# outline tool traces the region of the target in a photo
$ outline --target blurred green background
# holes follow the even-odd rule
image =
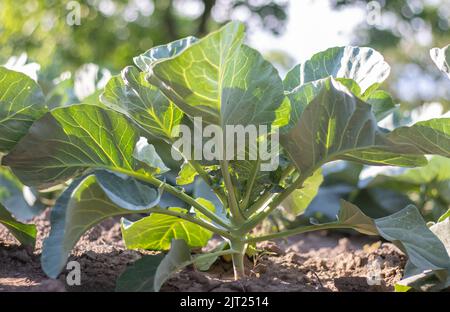
[[[283,74],[293,65],[306,57],[297,51],[319,51],[328,46],[350,44],[369,46],[378,49],[392,66],[392,74],[385,86],[402,106],[403,111],[424,103],[437,101],[443,104],[443,113],[448,109],[450,100],[450,82],[432,65],[428,51],[435,46],[441,47],[450,43],[450,0],[380,0],[376,1],[362,0],[305,0],[289,1],[249,0],[80,0],[76,1],[54,0],[1,0],[0,5],[0,64],[6,63],[10,57],[26,52],[30,61],[39,63],[41,67],[39,77],[41,81],[54,79],[62,72],[75,70],[85,63],[94,63],[115,73],[132,63],[132,58],[152,47],[189,35],[203,36],[231,19],[242,19],[249,27],[249,42],[263,52],[266,58],[274,62]],[[68,14],[73,13],[74,3],[80,7],[80,25],[68,25],[67,20]],[[296,21],[307,18],[301,29],[296,28]],[[334,16],[350,16],[337,22],[333,22]],[[352,30],[344,36],[339,35],[346,26]],[[301,38],[302,31],[312,36]],[[285,38],[284,45],[278,44],[280,38]],[[333,35],[340,39],[336,41],[330,40]],[[376,24],[372,21],[374,11]],[[296,46],[297,50],[290,48]]]
[[[259,19],[261,27],[276,34],[281,33],[286,19],[287,3],[277,3],[270,1],[262,1],[261,5],[237,0],[224,2],[212,0],[193,1],[149,0],[83,0],[75,1],[80,5],[81,21],[80,25],[68,25],[66,22],[68,13],[73,12],[71,1],[51,0],[2,0],[0,6],[0,56],[4,62],[8,56],[26,51],[31,58],[38,61],[44,68],[56,63],[65,69],[73,69],[85,63],[92,62],[114,70],[119,70],[130,63],[132,58],[155,45],[166,43],[190,35],[202,36],[229,20],[233,11],[243,7],[252,11],[252,18]],[[216,18],[211,17],[217,11]]]

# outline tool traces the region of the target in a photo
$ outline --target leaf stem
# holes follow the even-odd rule
[[[190,205],[219,225],[227,229],[230,229],[230,224],[229,224],[217,216],[211,211],[207,208],[199,203],[193,198],[188,195],[183,191],[168,184],[152,176],[146,175],[136,172],[119,168],[114,168],[115,171],[121,173],[131,176],[139,180],[146,182],[164,190]]]
[[[337,222],[332,222],[334,223],[330,223],[315,225],[305,226],[289,230],[287,230],[275,233],[262,236],[255,237],[251,237],[243,241],[246,243],[255,243],[273,239],[282,238],[294,235],[313,231],[329,229],[353,229],[354,227],[350,225],[344,225]]]
[[[221,164],[221,169],[224,181],[228,196],[228,202],[231,214],[232,219],[232,223],[236,225],[240,225],[244,223],[245,219],[241,212],[237,201],[235,192],[234,187],[231,180],[230,174],[228,168],[228,161],[222,159]]]
[[[238,252],[232,249],[226,249],[228,250],[223,250],[215,252],[210,252],[196,256],[195,257],[193,263],[194,261],[194,263],[200,259],[205,258],[209,258],[213,256],[218,257],[226,255],[234,254],[238,253]]]
[[[266,205],[268,201],[272,199],[275,195],[276,194],[266,192],[257,199],[255,203],[253,203],[250,207],[249,206],[245,212],[245,216],[248,218],[250,217],[260,209]],[[282,181],[295,172],[295,166],[291,165],[289,165],[283,172],[281,176],[280,181]]]
[[[176,211],[171,210],[158,207],[155,207],[150,210],[151,213],[157,213],[172,216],[177,217],[198,225],[219,235],[226,238],[231,239],[232,237],[231,233],[227,230],[222,229],[218,228],[212,224],[206,222],[198,218],[196,218],[185,213],[181,213]]]
[[[276,194],[268,192],[266,192],[257,199],[245,212],[246,217],[248,218],[250,217],[260,209],[266,205],[268,201],[276,195]]]
[[[252,194],[253,188],[256,181],[257,174],[258,174],[261,161],[259,157],[254,167],[253,168],[251,175],[246,186],[246,192],[244,196],[244,198],[241,204],[241,207],[243,210],[246,209],[249,203],[251,194]]]
[[[274,197],[265,210],[261,212],[257,215],[242,225],[239,230],[242,233],[248,232],[256,226],[263,220],[271,214],[290,194],[302,185],[309,176],[309,174],[301,175],[285,190]]]
[[[245,216],[248,218],[252,216],[253,214],[266,205],[269,200],[272,200],[275,195],[276,194],[267,193],[265,193],[259,197],[254,204],[249,207],[248,208],[245,213]],[[282,181],[295,172],[295,166],[293,165],[289,165],[283,172],[281,175],[280,181]]]
[[[213,182],[210,176],[204,169],[197,161],[193,159],[188,159],[191,157],[187,157],[180,151],[179,151],[185,160],[186,159],[189,163],[197,172],[204,181],[214,192],[223,205],[225,205],[225,197],[223,193],[219,188],[215,187],[214,188]],[[175,143],[175,139],[171,139],[172,145]]]
[[[280,181],[282,181],[288,177],[295,172],[296,169],[294,165],[292,165],[292,164],[288,166],[283,172],[280,178]]]
[[[230,248],[238,252],[232,254],[232,260],[234,272],[234,278],[235,280],[239,280],[245,277],[245,272],[244,259],[247,247],[248,244],[246,242],[239,240],[230,240]]]

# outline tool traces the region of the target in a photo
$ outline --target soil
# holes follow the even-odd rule
[[[262,252],[256,257],[246,259],[247,279],[237,282],[232,279],[232,264],[222,259],[216,262],[208,273],[199,272],[190,267],[178,273],[165,284],[162,291],[283,291],[307,291],[318,292],[341,291],[392,291],[395,283],[401,278],[405,262],[405,256],[392,244],[379,241],[376,238],[351,234],[323,232],[304,234],[289,239],[262,243],[257,246]],[[0,291],[113,291],[116,279],[127,266],[148,252],[126,250],[121,239],[120,229],[117,220],[109,219],[94,228],[82,237],[73,251],[69,260],[77,260],[81,266],[81,286],[65,286],[66,271],[56,280],[48,279],[40,268],[40,256],[43,239],[49,234],[48,210],[33,221],[38,226],[38,237],[34,251],[21,247],[12,235],[0,224]],[[375,277],[375,281],[367,283],[370,276]]]

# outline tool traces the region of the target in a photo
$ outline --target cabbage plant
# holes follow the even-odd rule
[[[390,130],[378,126],[378,122],[392,112],[396,107],[390,95],[379,88],[388,75],[390,68],[380,53],[370,48],[352,46],[331,48],[296,66],[282,80],[277,70],[257,51],[244,43],[245,32],[242,23],[233,22],[201,39],[189,37],[164,45],[155,47],[134,58],[134,64],[109,80],[97,104],[76,104],[47,110],[43,115],[22,110],[24,98],[33,102],[33,90],[19,80],[0,81],[3,87],[0,123],[2,149],[7,152],[2,161],[25,185],[42,189],[70,181],[69,185],[57,200],[51,214],[51,231],[43,246],[42,267],[48,276],[55,278],[61,273],[73,247],[84,233],[106,218],[120,216],[123,239],[127,248],[169,251],[165,257],[161,254],[142,257],[119,278],[118,290],[158,290],[172,273],[190,264],[205,271],[220,256],[228,255],[232,258],[235,280],[245,277],[244,257],[249,247],[259,242],[317,230],[346,228],[370,235],[379,235],[397,244],[410,256],[408,265],[419,270],[434,270],[439,279],[446,279],[450,261],[444,245],[427,227],[416,208],[411,205],[392,215],[377,219],[370,218],[350,202],[342,201],[336,220],[325,223],[314,222],[278,232],[262,233],[254,230],[291,196],[316,192],[322,165],[337,160],[346,160],[367,165],[413,167],[427,165],[427,154],[450,157],[450,123],[448,118],[438,118]],[[196,158],[194,153],[220,141],[210,152],[214,155],[224,155],[229,137],[204,137],[194,142],[192,148],[177,145],[183,129],[195,129],[208,126],[225,131],[227,126],[266,126],[268,131],[244,148],[244,155],[257,154],[256,159],[231,157]],[[192,255],[192,250],[205,247],[214,234],[225,241],[210,252]],[[268,160],[259,151],[264,147],[277,155],[278,165],[272,170],[263,169]],[[15,100],[5,99],[4,94],[15,93]],[[27,116],[37,119],[30,127]],[[194,120],[201,117],[201,125]]]

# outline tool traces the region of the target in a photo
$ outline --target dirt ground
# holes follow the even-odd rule
[[[394,283],[401,278],[406,257],[391,243],[383,243],[372,237],[324,232],[300,235],[283,241],[261,243],[257,247],[264,250],[257,258],[247,258],[246,268],[248,279],[237,282],[232,280],[232,264],[220,259],[208,273],[197,272],[192,268],[188,268],[177,274],[166,283],[161,291],[310,291],[314,292],[341,291],[392,291]],[[117,277],[130,264],[141,257],[142,252],[125,250],[121,237],[119,225],[115,220],[106,220],[82,237],[72,254],[71,260],[77,260],[81,265],[81,286],[66,287],[64,272],[57,281],[47,278],[41,270],[39,261],[43,238],[47,237],[49,230],[48,211],[36,219],[39,235],[34,252],[19,246],[16,240],[0,224],[0,291],[113,291]],[[375,277],[377,281],[368,283],[369,276]]]

